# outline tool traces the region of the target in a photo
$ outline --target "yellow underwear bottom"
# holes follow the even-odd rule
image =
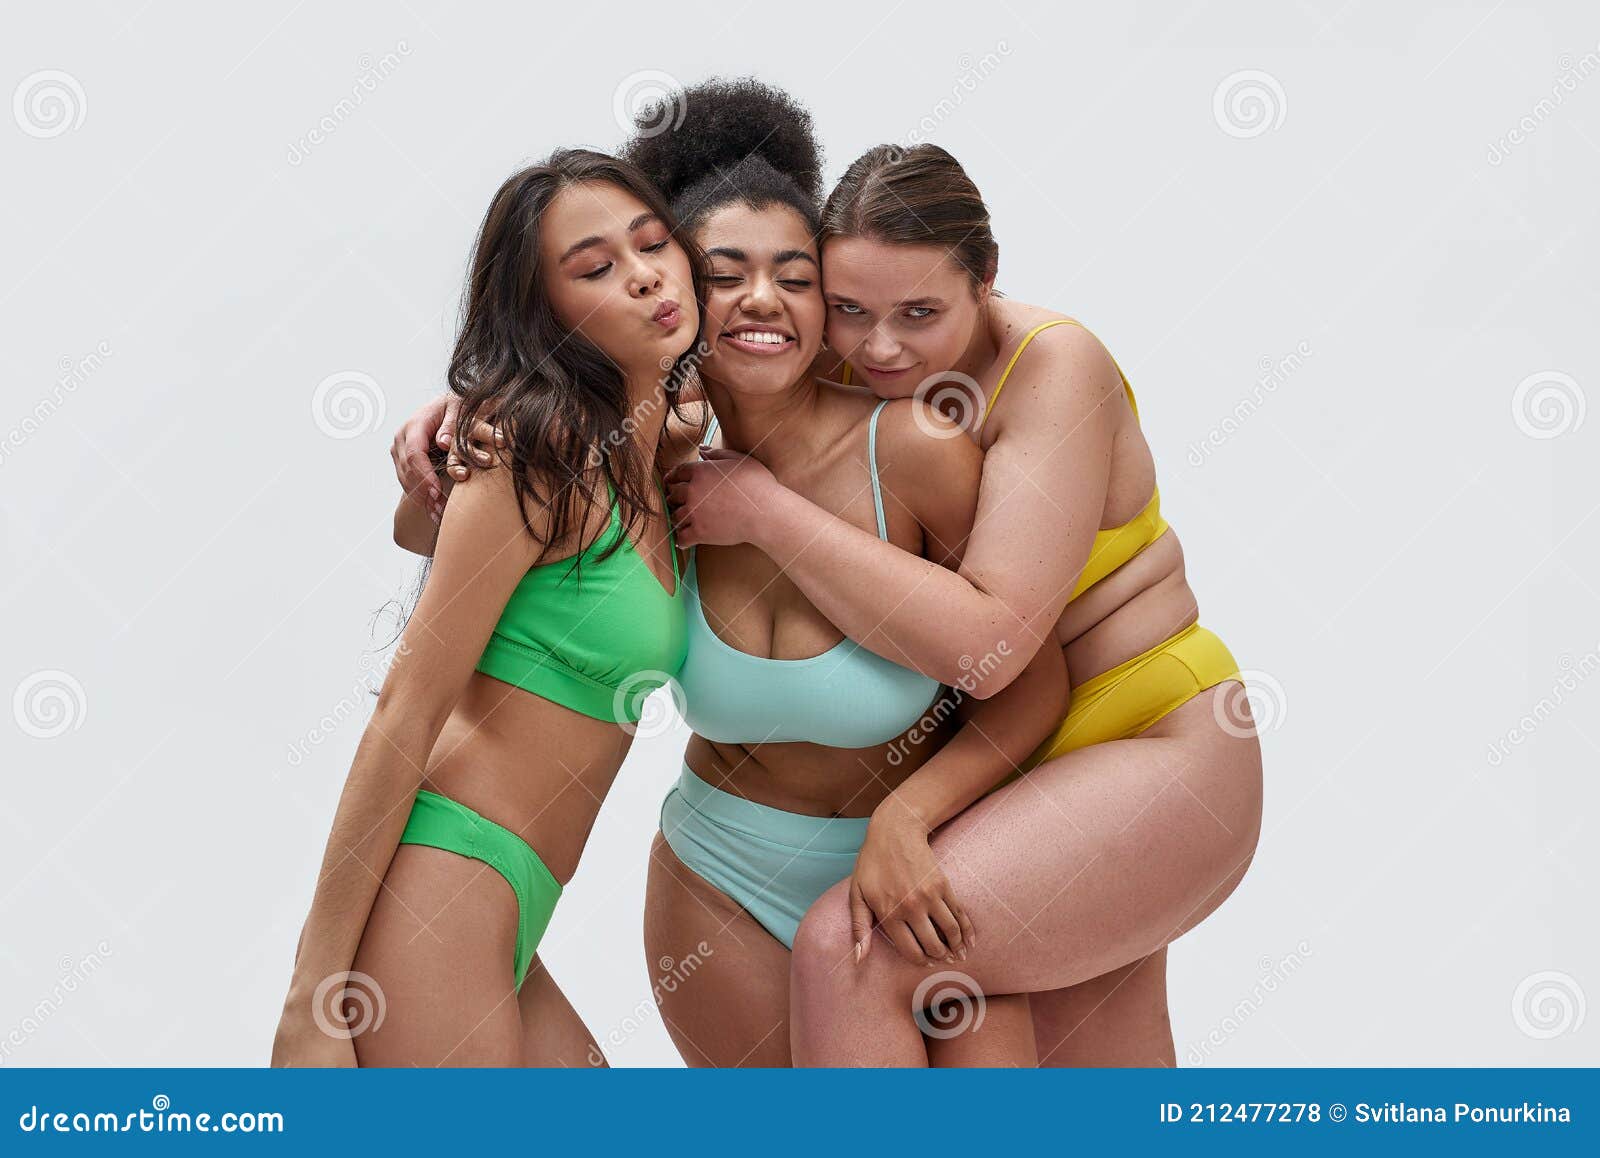
[[[1147,651],[1072,688],[1067,716],[1013,775],[1000,783],[1006,783],[1045,761],[1093,744],[1135,736],[1199,693],[1239,676],[1239,666],[1219,637],[1196,622]]]

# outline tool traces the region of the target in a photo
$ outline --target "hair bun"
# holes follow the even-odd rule
[[[790,178],[808,199],[820,201],[822,161],[810,114],[790,94],[753,78],[723,79],[713,78],[642,107],[635,115],[636,135],[623,146],[623,156],[644,170],[672,201],[714,170],[730,168],[752,155],[760,156],[777,172]]]

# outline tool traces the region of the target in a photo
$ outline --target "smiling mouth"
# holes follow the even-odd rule
[[[746,352],[762,355],[768,355],[782,353],[793,347],[796,341],[794,337],[781,331],[751,328],[739,328],[722,333],[722,340]]]
[[[867,372],[873,375],[883,377],[890,377],[904,373],[915,367],[912,366],[903,367],[897,368],[882,368],[866,366]]]

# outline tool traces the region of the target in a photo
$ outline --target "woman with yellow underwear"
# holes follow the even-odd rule
[[[942,991],[923,983],[944,947],[917,935],[929,884],[959,895],[975,927],[959,982],[984,995],[1029,993],[1041,1064],[1174,1064],[1165,996],[1166,945],[1213,912],[1244,876],[1260,830],[1261,760],[1234,659],[1218,637],[1200,625],[1177,537],[1160,514],[1155,467],[1126,378],[1098,340],[1074,319],[997,295],[998,250],[980,192],[951,155],[928,145],[873,148],[851,166],[825,205],[822,233],[828,345],[848,362],[840,376],[881,396],[942,399],[985,453],[977,518],[960,571],[943,570],[852,527],[784,488],[752,457],[715,451],[667,476],[682,544],[749,543],[768,555],[831,622],[864,646],[941,681],[983,671],[973,694],[991,696],[1017,677],[1040,645],[1063,648],[1074,690],[1066,718],[1006,784],[974,803],[915,780],[876,812],[857,873],[814,904],[794,941],[791,1037],[797,1064],[926,1064],[924,1006]],[[872,951],[874,927],[900,952]]]

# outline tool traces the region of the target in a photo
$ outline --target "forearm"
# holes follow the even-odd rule
[[[1066,667],[1062,651],[1052,642],[1039,649],[1021,673],[1001,694],[983,701],[967,700],[961,707],[963,723],[956,735],[931,759],[896,788],[874,811],[874,824],[907,824],[929,833],[966,809],[1024,762],[1064,716],[1069,699]]]
[[[426,557],[433,556],[438,535],[439,526],[427,509],[409,495],[403,495],[396,509],[393,524],[394,542],[406,551]]]
[[[363,737],[339,801],[310,910],[302,932],[290,996],[308,995],[323,978],[347,971],[353,961],[369,915],[410,814],[426,758],[440,727],[430,723],[392,718],[399,713],[375,715]]]
[[[897,548],[819,508],[793,492],[781,488],[774,494],[755,545],[769,555],[819,610],[847,636],[887,659],[953,685],[978,665],[988,674],[971,694],[981,699],[998,693],[1016,679],[1039,644],[1026,623],[996,597],[977,586],[965,571],[955,571]]]

